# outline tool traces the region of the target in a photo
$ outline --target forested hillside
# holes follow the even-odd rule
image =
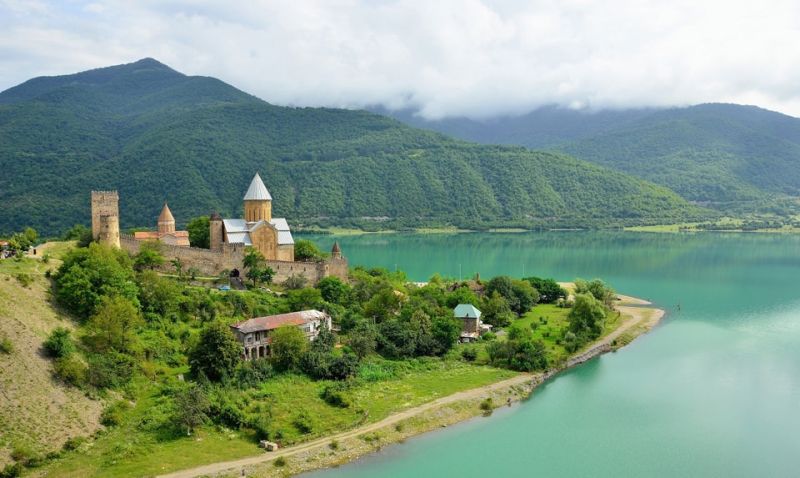
[[[289,217],[294,224],[347,225],[376,228],[451,224],[463,227],[515,226],[528,227],[600,226],[668,222],[706,215],[665,188],[559,154],[532,152],[520,147],[476,145],[406,126],[395,120],[368,112],[318,108],[275,107],[213,78],[185,76],[152,59],[66,76],[34,79],[0,93],[0,199],[0,234],[29,224],[46,234],[58,233],[75,223],[89,223],[89,190],[119,189],[122,228],[153,226],[162,202],[167,200],[180,226],[193,216],[216,210],[224,214],[240,214],[242,196],[254,172],[259,171],[273,194],[275,215]]]
[[[666,186],[685,198],[726,212],[739,213],[762,211],[788,213],[799,209],[793,197],[800,196],[800,119],[755,107],[729,104],[706,104],[685,108],[583,112],[547,106],[523,116],[477,121],[462,118],[427,121],[405,111],[390,113],[395,117],[412,125],[446,133],[467,140],[490,144],[513,144],[562,152]]]

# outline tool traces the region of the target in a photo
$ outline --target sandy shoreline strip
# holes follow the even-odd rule
[[[523,373],[515,377],[482,387],[459,392],[397,413],[377,422],[326,437],[320,438],[271,453],[266,452],[250,457],[205,465],[162,475],[159,478],[191,478],[204,476],[227,477],[242,476],[242,470],[249,477],[282,477],[347,463],[379,450],[384,446],[439,428],[472,418],[486,412],[480,410],[480,404],[490,398],[494,407],[504,406],[528,397],[537,386],[561,372],[603,354],[625,346],[637,337],[651,330],[665,315],[665,310],[649,307],[650,302],[632,297],[620,295],[616,308],[625,318],[617,329],[596,341],[572,357],[561,367],[533,374]],[[283,457],[284,464],[278,467],[274,461],[279,457]]]

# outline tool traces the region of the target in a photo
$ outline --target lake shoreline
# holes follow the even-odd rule
[[[385,446],[403,442],[409,438],[483,415],[490,415],[492,410],[529,398],[538,386],[562,372],[606,353],[618,350],[655,327],[665,317],[665,310],[652,307],[650,302],[632,297],[620,295],[616,308],[626,318],[615,330],[597,340],[556,368],[533,374],[526,373],[479,388],[459,392],[395,414],[375,423],[284,449],[274,453],[266,453],[247,458],[212,464],[162,475],[161,478],[188,478],[198,476],[231,477],[239,476],[282,477],[328,468],[340,466],[381,450]]]
[[[424,228],[409,230],[400,230],[392,229],[369,231],[358,229],[333,228],[327,229],[299,229],[296,233],[302,235],[323,235],[335,237],[371,235],[415,234],[420,235],[455,234],[485,233],[500,234],[520,234],[542,232],[570,232],[593,231],[608,231],[634,233],[679,234],[723,233],[732,234],[768,234],[791,235],[800,234],[800,229],[796,228],[746,230],[742,229],[709,229],[685,228],[680,225],[658,225],[654,226],[636,226],[592,229],[588,228],[559,228],[537,229],[511,228],[492,228],[484,230],[477,230],[445,227],[441,228]]]

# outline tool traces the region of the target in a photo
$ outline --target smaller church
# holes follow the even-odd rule
[[[294,262],[294,241],[288,223],[285,218],[272,218],[272,197],[257,172],[251,182],[244,196],[244,218],[234,218],[224,219],[217,213],[212,214],[209,225],[210,229],[210,249],[215,250],[221,250],[224,244],[240,244],[246,246],[251,246],[260,252],[266,260],[272,260]]]
[[[175,219],[170,210],[167,203],[165,202],[157,221],[157,231],[139,231],[134,233],[134,238],[138,241],[156,240],[166,244],[186,247],[190,245],[188,231],[176,231]]]

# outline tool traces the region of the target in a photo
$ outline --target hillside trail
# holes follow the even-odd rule
[[[205,465],[162,475],[157,478],[191,478],[231,471],[258,464],[269,462],[281,456],[286,457],[327,445],[334,441],[342,441],[385,428],[433,409],[446,405],[462,401],[480,398],[493,391],[531,382],[536,385],[567,368],[577,365],[611,349],[614,341],[632,328],[640,324],[649,328],[656,324],[664,314],[664,310],[641,307],[649,305],[647,301],[620,296],[622,302],[616,308],[627,317],[618,328],[569,360],[564,368],[535,374],[523,373],[512,378],[481,387],[460,392],[396,413],[376,422],[347,431],[313,440],[305,443],[285,448],[276,453],[268,452],[250,457]]]

